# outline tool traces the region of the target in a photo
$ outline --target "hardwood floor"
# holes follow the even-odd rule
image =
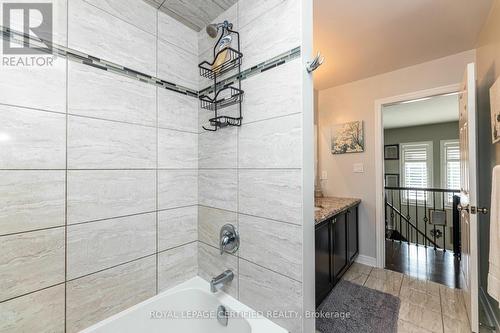
[[[440,250],[436,251],[433,248],[404,243],[397,241],[386,240],[386,269],[402,273],[406,275],[443,284],[452,288],[461,288],[460,262],[451,251],[444,252]]]

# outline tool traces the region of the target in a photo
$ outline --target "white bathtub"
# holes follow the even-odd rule
[[[198,277],[196,277],[123,311],[96,324],[82,331],[86,333],[140,333],[144,332],[153,333],[266,333],[286,333],[287,331],[264,317],[232,297],[222,292],[210,293],[209,283]],[[227,326],[222,326],[215,317],[219,306],[223,304],[230,313]]]

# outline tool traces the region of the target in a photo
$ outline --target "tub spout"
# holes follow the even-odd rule
[[[222,288],[225,284],[232,281],[234,277],[234,273],[230,270],[226,270],[226,271],[219,275],[213,278],[210,283],[210,288],[212,293],[216,293],[218,289]]]

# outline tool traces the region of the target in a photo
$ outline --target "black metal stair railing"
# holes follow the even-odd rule
[[[460,225],[458,214],[456,214],[458,202],[457,197],[459,190],[450,189],[428,188],[398,187],[385,187],[385,208],[386,238],[391,240],[416,244],[426,247],[431,246],[436,250],[441,249],[444,251],[452,249],[455,255],[460,255],[460,246],[459,242],[460,236]],[[452,237],[449,236],[451,231]]]

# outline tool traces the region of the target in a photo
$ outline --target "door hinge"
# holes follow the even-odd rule
[[[489,212],[488,208],[484,207],[480,207],[472,206],[470,208],[470,213],[473,214],[480,214],[478,213],[484,214],[488,214]]]

